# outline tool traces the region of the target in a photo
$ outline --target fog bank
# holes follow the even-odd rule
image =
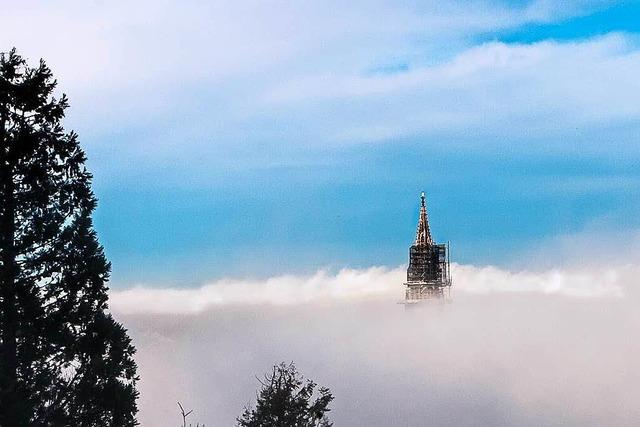
[[[177,399],[196,411],[192,419],[213,426],[232,425],[244,406],[254,399],[258,376],[280,361],[295,361],[303,374],[332,389],[336,397],[330,417],[337,425],[525,425],[631,425],[640,417],[640,369],[636,360],[640,353],[637,278],[640,268],[632,265],[615,267],[603,272],[583,270],[512,273],[494,267],[455,266],[452,304],[428,304],[410,311],[395,303],[402,298],[403,268],[388,269],[344,270],[333,274],[322,271],[308,277],[283,276],[261,281],[225,280],[191,290],[134,288],[112,293],[111,308],[130,330],[138,349],[141,380],[140,419],[143,426],[178,426]]]
[[[328,270],[321,270],[312,275],[306,276],[283,275],[263,280],[248,280],[224,279],[196,288],[161,288],[145,286],[135,286],[130,289],[110,292],[110,307],[118,313],[192,314],[202,312],[214,306],[243,304],[250,305],[287,305],[332,300],[358,300],[364,297],[378,296],[397,299],[402,297],[402,283],[406,277],[406,267],[388,268],[382,266],[359,270],[343,269],[332,275]],[[533,292],[584,297],[607,296],[621,296],[623,283],[634,270],[634,266],[620,266],[603,270],[552,270],[542,273],[525,271],[514,273],[491,266],[480,267],[452,264],[452,273],[455,280],[455,290],[468,293],[511,292]]]

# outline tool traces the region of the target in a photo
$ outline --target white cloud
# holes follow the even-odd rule
[[[636,101],[640,93],[640,85],[634,76],[640,72],[640,53],[635,47],[635,40],[623,34],[612,34],[607,36],[578,42],[541,42],[529,45],[509,44],[494,42],[471,48],[440,64],[389,75],[335,74],[311,75],[284,83],[265,94],[266,102],[294,109],[299,105],[321,117],[328,117],[333,126],[312,129],[329,139],[344,142],[379,140],[436,133],[462,134],[472,132],[519,138],[533,132],[539,138],[579,128],[594,128],[611,123],[637,120],[640,116],[640,107]]]
[[[2,50],[14,45],[32,61],[44,56],[72,101],[66,126],[79,132],[98,180],[113,182],[161,173],[170,181],[213,181],[212,167],[237,168],[274,163],[273,153],[281,153],[278,164],[300,162],[301,152],[367,142],[411,138],[445,142],[448,150],[461,141],[465,146],[498,148],[507,145],[516,152],[536,149],[529,139],[543,140],[544,150],[602,149],[601,139],[618,146],[605,155],[627,152],[639,112],[637,75],[640,70],[636,40],[624,34],[571,43],[546,42],[524,45],[493,42],[478,45],[477,38],[495,31],[515,29],[532,22],[548,23],[591,12],[607,4],[600,1],[553,2],[537,1],[514,5],[493,1],[361,2],[199,1],[61,2],[51,4],[33,1],[15,2],[3,9]],[[371,71],[399,65],[407,71],[386,75]],[[621,129],[614,137],[609,130],[613,125]]]
[[[293,305],[326,301],[384,297],[401,301],[403,294],[402,284],[406,273],[404,267],[390,269],[382,267],[374,267],[362,270],[343,269],[334,274],[321,270],[310,276],[283,275],[262,280],[241,280],[223,279],[198,288],[159,288],[151,286],[140,286],[110,292],[110,306],[114,312],[129,314],[143,313],[162,314],[197,314],[219,306],[246,305]],[[452,271],[455,281],[454,293],[460,292],[474,294],[524,292],[582,297],[621,296],[625,293],[622,284],[629,280],[631,272],[623,267],[588,270],[552,270],[545,272],[510,272],[493,266],[479,267],[453,264]]]
[[[485,294],[497,292],[501,293],[524,292],[561,295],[575,297],[618,297],[624,294],[624,287],[631,276],[629,271],[622,267],[611,267],[586,271],[580,270],[562,270],[556,269],[544,272],[531,272],[523,271],[514,273],[490,266],[485,267],[459,266],[455,270],[456,278],[460,283],[460,290],[464,292]]]
[[[199,313],[214,306],[239,304],[258,305],[262,304],[287,305],[304,303],[313,301],[352,298],[390,292],[390,285],[402,280],[400,270],[376,267],[364,270],[342,270],[334,275],[322,270],[309,277],[298,277],[290,275],[280,276],[258,281],[236,280],[226,279],[194,289],[164,289],[152,287],[137,287],[120,291],[111,291],[110,304],[114,311],[128,313],[146,312],[151,313]]]
[[[258,72],[270,64],[282,62],[294,54],[312,55],[329,50],[339,53],[342,61],[367,39],[372,46],[383,42],[380,48],[387,49],[407,41],[404,37],[414,34],[425,34],[432,38],[444,32],[448,37],[517,26],[530,22],[547,22],[561,19],[600,7],[600,2],[547,2],[537,1],[523,7],[513,7],[490,1],[458,2],[427,1],[418,5],[412,2],[367,1],[345,2],[307,2],[300,4],[282,1],[197,1],[83,2],[64,1],[51,4],[29,0],[18,3],[11,2],[3,7],[4,24],[0,30],[4,44],[14,44],[34,60],[43,56],[59,68],[59,73],[73,85],[79,84],[88,91],[94,85],[113,84],[115,76],[126,89],[149,81],[136,79],[143,77],[162,83],[220,76],[233,72]],[[316,61],[328,65],[331,58],[320,56]],[[370,51],[368,57],[374,57],[380,52]]]
[[[30,60],[45,57],[61,82],[61,88],[71,95],[73,124],[93,137],[111,132],[113,125],[153,128],[163,121],[161,133],[193,134],[193,128],[223,136],[234,143],[254,140],[255,124],[271,107],[258,102],[262,93],[269,99],[301,99],[308,101],[318,97],[378,95],[386,99],[372,100],[372,107],[363,112],[354,104],[345,111],[327,109],[321,115],[333,122],[331,126],[300,117],[294,127],[301,129],[310,128],[309,143],[320,144],[338,136],[315,132],[325,128],[340,129],[342,140],[392,137],[422,130],[427,126],[459,127],[482,123],[487,107],[512,107],[529,94],[523,86],[513,93],[499,90],[483,103],[478,98],[505,73],[507,90],[531,79],[531,66],[555,75],[554,61],[581,45],[561,47],[541,45],[530,49],[492,44],[468,50],[473,35],[535,22],[549,22],[601,8],[603,2],[558,2],[538,1],[516,7],[493,1],[455,2],[314,2],[219,1],[213,2],[63,2],[52,5],[34,1],[14,3],[4,8],[0,39],[7,48],[15,44]],[[561,74],[555,78],[562,84],[550,86],[556,90],[565,87],[574,100],[576,92],[592,82],[598,59],[588,53],[594,44],[587,44],[581,77],[570,87]],[[371,78],[361,77],[372,66],[392,60],[407,61],[418,68],[401,76]],[[384,114],[385,105],[406,106],[395,113]],[[453,56],[457,59],[422,69],[420,63],[435,63]],[[535,76],[531,90],[545,89],[546,78],[536,83]],[[628,75],[634,75],[636,58],[629,58]],[[622,71],[614,62],[601,71]],[[561,99],[566,94],[549,95],[549,104]],[[370,135],[372,121],[383,131]],[[573,64],[577,55],[571,54],[563,64]],[[157,147],[164,139],[151,133]],[[273,136],[287,141],[295,135],[279,135]],[[610,83],[617,91],[625,81]],[[551,58],[538,58],[549,48]],[[289,111],[274,120],[290,118]],[[587,95],[585,101],[599,101]],[[604,88],[600,96],[608,99]]]

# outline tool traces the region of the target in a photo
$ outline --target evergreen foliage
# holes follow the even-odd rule
[[[237,420],[240,427],[329,427],[333,425],[327,418],[326,413],[330,411],[328,406],[334,398],[327,387],[320,387],[318,396],[313,400],[316,383],[310,380],[305,380],[298,372],[294,364],[281,364],[274,366],[270,374],[265,375],[264,380],[259,380],[262,386],[257,395],[257,401],[254,409],[245,408],[244,413]]]
[[[96,206],[96,199],[91,190],[91,175],[85,168],[85,155],[74,132],[65,132],[61,123],[68,104],[66,96],[54,97],[55,81],[50,70],[43,61],[33,68],[13,50],[0,54],[0,427],[42,426],[112,426],[123,427],[136,425],[136,365],[133,359],[135,350],[125,330],[107,311],[107,283],[110,267],[93,228],[91,215]]]

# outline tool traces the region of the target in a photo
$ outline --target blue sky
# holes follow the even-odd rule
[[[192,286],[221,277],[259,277],[329,268],[403,264],[414,233],[420,191],[427,191],[433,233],[438,240],[451,240],[456,262],[524,268],[570,262],[569,241],[625,252],[640,226],[640,141],[640,3],[596,1],[471,2],[374,0],[346,2],[227,1],[58,2],[54,5],[28,1],[4,6],[9,24],[0,28],[3,50],[15,45],[32,62],[46,58],[72,103],[65,126],[78,132],[87,152],[100,204],[95,216],[99,236],[113,265],[112,285]],[[541,248],[551,248],[552,260],[545,260]]]

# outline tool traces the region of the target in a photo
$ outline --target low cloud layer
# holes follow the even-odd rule
[[[427,304],[411,311],[396,303],[402,296],[403,268],[387,269],[343,270],[334,274],[323,271],[307,277],[283,276],[261,281],[224,280],[193,290],[135,288],[111,293],[111,308],[129,329],[137,345],[141,378],[140,420],[144,426],[177,426],[177,399],[196,412],[192,419],[213,426],[231,425],[244,406],[254,399],[258,376],[280,361],[295,361],[303,374],[332,389],[336,397],[331,416],[337,426],[352,425],[629,425],[640,417],[640,369],[634,357],[640,350],[636,337],[640,324],[636,308],[639,297],[635,280],[640,268],[633,266],[514,273],[495,268],[455,265],[452,304]]]
[[[151,286],[139,286],[111,293],[110,304],[114,311],[126,314],[197,314],[217,306],[238,305],[290,305],[319,302],[330,300],[356,300],[368,297],[402,298],[400,286],[406,274],[405,267],[392,268],[373,267],[361,270],[343,269],[334,274],[323,269],[310,276],[283,275],[263,280],[241,280],[225,279],[194,289],[159,288]],[[619,296],[623,294],[622,285],[631,273],[632,267],[620,267],[588,272],[577,270],[552,270],[545,272],[512,272],[491,266],[479,267],[453,264],[452,273],[456,280],[456,291],[475,294],[485,294],[493,292],[525,292],[582,297]]]

